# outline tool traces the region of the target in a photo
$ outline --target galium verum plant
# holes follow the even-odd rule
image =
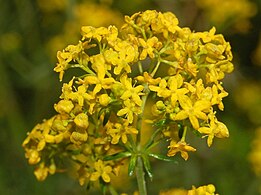
[[[216,30],[214,26],[210,31],[202,32],[194,32],[187,28],[181,28],[175,15],[169,12],[163,13],[152,10],[147,11],[136,13],[130,17],[126,16],[124,25],[119,29],[114,26],[96,28],[84,25],[81,29],[82,38],[77,45],[69,45],[64,50],[57,53],[58,62],[54,70],[59,73],[59,77],[62,82],[65,71],[72,68],[78,68],[82,70],[82,74],[76,75],[67,83],[63,84],[60,101],[53,105],[58,114],[36,125],[28,135],[23,144],[29,164],[35,165],[34,173],[37,179],[41,181],[45,179],[47,175],[66,170],[70,166],[76,167],[77,175],[80,185],[91,184],[98,182],[104,186],[109,186],[112,174],[117,175],[125,159],[129,159],[128,164],[128,175],[136,175],[140,195],[146,194],[145,173],[152,177],[150,158],[169,161],[179,152],[186,161],[189,157],[188,152],[193,152],[197,149],[185,142],[188,133],[206,137],[208,146],[212,145],[214,137],[222,138],[229,137],[227,126],[216,118],[216,109],[224,110],[222,99],[228,95],[221,84],[225,74],[233,71],[232,56],[230,44],[226,42],[221,34],[215,34]],[[144,123],[150,124],[152,135],[142,143],[141,140],[144,133],[142,128]],[[154,153],[152,149],[162,143],[168,143],[165,153]],[[150,109],[150,114],[147,118],[144,114],[144,109]]]

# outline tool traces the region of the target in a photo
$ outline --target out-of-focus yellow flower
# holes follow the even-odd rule
[[[219,27],[226,26],[224,25],[230,24],[236,31],[241,32],[246,32],[250,29],[251,25],[249,19],[255,15],[257,11],[257,9],[256,5],[252,2],[248,0],[225,0],[227,1],[219,0],[196,0],[197,6],[203,10],[205,14],[206,19],[212,24]],[[233,9],[230,8],[233,7]]]
[[[254,171],[257,176],[261,177],[261,127],[260,127],[255,130],[255,136],[252,142],[251,152],[250,153],[248,158],[252,165]]]
[[[202,194],[207,195],[219,195],[215,193],[215,186],[212,184],[208,184],[210,185],[202,186],[201,186],[197,188],[194,186],[192,186],[192,189],[188,191],[188,195],[204,195]]]
[[[68,5],[67,1],[65,0],[37,0],[37,2],[41,10],[43,10],[45,12],[52,12],[60,10],[61,12],[61,10],[65,10],[67,5]]]
[[[191,146],[188,145],[185,141],[181,141],[177,142],[173,140],[170,143],[169,147],[168,145],[169,150],[167,154],[168,156],[172,156],[176,155],[176,153],[180,152],[183,159],[186,160],[187,160],[189,156],[188,157],[188,152],[194,152],[197,150]]]
[[[44,181],[48,175],[48,167],[45,166],[44,162],[43,162],[35,169],[34,174],[36,176],[37,180],[42,181]]]
[[[111,180],[109,174],[113,173],[112,172],[112,167],[108,165],[105,165],[103,161],[102,160],[98,160],[98,161],[94,163],[95,172],[92,173],[90,177],[90,180],[93,181],[97,181],[100,177],[102,178],[104,182],[108,183]]]
[[[160,191],[159,195],[187,195],[188,194],[188,190],[182,189],[172,189],[168,190]]]

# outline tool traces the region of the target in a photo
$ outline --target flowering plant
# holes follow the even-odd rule
[[[96,28],[89,26],[83,26],[81,30],[82,38],[77,45],[69,45],[64,50],[57,53],[58,62],[54,70],[59,73],[61,82],[67,69],[78,68],[82,70],[73,76],[68,83],[64,83],[62,89],[61,100],[53,106],[58,113],[49,119],[35,126],[23,143],[29,163],[36,166],[34,173],[38,180],[42,181],[50,174],[65,170],[69,167],[75,167],[80,185],[91,185],[97,182],[105,189],[113,191],[110,185],[112,174],[118,174],[126,159],[128,159],[128,175],[136,175],[140,195],[147,194],[144,172],[152,179],[150,157],[165,161],[174,161],[173,157],[179,152],[186,161],[189,157],[188,152],[193,152],[197,149],[187,143],[186,137],[189,132],[203,138],[207,137],[207,144],[211,147],[214,137],[222,138],[229,137],[227,126],[216,118],[216,109],[224,110],[222,99],[228,95],[221,84],[226,72],[230,73],[233,69],[231,48],[229,43],[225,41],[221,34],[217,34],[214,27],[208,32],[194,32],[187,28],[181,28],[175,15],[169,12],[163,13],[151,10],[125,17],[125,24],[119,29],[114,26]],[[166,153],[155,153],[152,149],[163,143],[167,142]],[[145,123],[150,126],[152,133],[146,140],[143,128]],[[143,113],[151,106],[149,117]]]

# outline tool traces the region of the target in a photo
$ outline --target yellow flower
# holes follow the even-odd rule
[[[103,181],[107,183],[109,183],[111,179],[109,175],[111,172],[112,174],[112,167],[108,165],[106,166],[102,160],[98,160],[98,161],[94,163],[95,172],[92,173],[90,177],[91,182],[92,181],[97,181],[101,176],[103,180]]]
[[[36,176],[37,180],[42,181],[44,181],[48,175],[49,170],[48,167],[46,167],[44,162],[42,162],[42,164],[41,162],[39,166],[37,166],[37,167],[34,171],[34,175]]]
[[[167,81],[165,79],[161,79],[159,85],[160,86],[156,86],[150,85],[149,88],[151,91],[157,92],[157,96],[160,97],[166,98],[170,96],[171,94],[171,92],[168,88],[167,90]]]
[[[192,59],[190,58],[189,57],[185,65],[186,70],[195,77],[197,76],[198,71],[198,67],[196,63],[193,63]]]
[[[30,150],[26,150],[26,155],[25,155],[28,160],[29,164],[33,165],[34,164],[38,164],[36,163],[40,162],[41,158],[39,152],[35,149],[28,149]]]
[[[109,122],[108,124],[107,122],[107,129],[106,133],[110,135],[112,138],[111,143],[114,144],[118,144],[118,143],[121,138],[121,141],[125,144],[126,144],[128,140],[127,135],[130,134],[137,134],[138,132],[138,130],[132,126],[129,126],[129,123],[126,119],[123,123],[123,124],[118,123],[114,123],[114,124]]]
[[[131,68],[130,65],[135,62],[137,61],[138,55],[138,49],[137,45],[132,44],[128,41],[123,40],[119,40],[115,43],[114,48],[114,50],[118,53],[113,53],[113,60],[109,55],[109,53],[107,53],[107,55],[105,51],[105,57],[107,57],[108,60],[112,62],[113,65],[115,65],[114,70],[114,74],[118,75],[123,71],[129,73],[131,72]]]
[[[210,185],[201,186],[197,188],[193,186],[192,185],[192,189],[188,191],[188,194],[186,195],[204,195],[202,194],[207,195],[219,195],[215,193],[215,186],[212,184],[208,184]]]
[[[98,99],[99,99],[99,103],[103,106],[105,107],[109,105],[108,104],[111,102],[111,98],[107,95],[109,94],[103,94],[101,95],[100,95]]]
[[[96,27],[88,26],[83,26],[81,29],[82,35],[84,39],[96,39],[99,43],[103,37],[109,33],[108,29],[104,27],[94,28]]]
[[[185,88],[181,88],[181,87],[183,84],[183,79],[181,75],[179,74],[178,74],[174,76],[171,76],[168,81],[167,83],[165,79],[161,79],[161,80],[158,87],[150,85],[149,88],[151,91],[155,91],[159,97],[167,98],[170,97],[170,101],[172,106],[175,107],[176,105],[176,103],[180,96],[184,96],[188,91],[189,90]]]
[[[169,33],[173,33],[174,34],[179,27],[177,26],[179,22],[175,15],[173,13],[169,12],[162,13],[160,12],[159,11],[157,19],[153,21],[153,23],[151,25],[152,30],[157,34],[162,33],[164,38],[168,39]]]
[[[87,132],[78,132],[74,131],[74,133],[73,131],[70,137],[70,141],[73,143],[77,145],[81,145],[83,143],[87,141],[88,137],[88,136]]]
[[[216,118],[214,113],[210,113],[208,116],[210,121],[208,127],[201,127],[197,130],[201,133],[209,135],[207,141],[209,148],[212,144],[214,136],[218,137],[219,138],[224,138],[229,137],[229,132],[225,124],[221,122],[219,122]]]
[[[197,150],[191,146],[188,145],[185,141],[181,141],[177,142],[173,140],[170,143],[169,147],[168,145],[169,150],[167,154],[168,156],[172,156],[176,155],[176,153],[180,152],[183,159],[186,160],[187,160],[189,156],[188,157],[188,152],[194,152]]]
[[[181,87],[183,84],[183,79],[181,75],[179,74],[176,75],[171,77],[170,78],[168,82],[169,89],[171,92],[171,96],[170,98],[172,106],[175,107],[177,100],[181,97],[179,96],[183,96],[189,91],[185,88],[181,88]]]
[[[212,88],[212,93],[213,97],[211,101],[212,106],[213,105],[217,104],[219,109],[222,110],[224,110],[224,106],[222,100],[224,97],[228,96],[228,94],[223,88],[221,85],[213,85]],[[220,90],[221,92],[219,93],[218,91]]]
[[[140,38],[139,37],[139,42],[143,48],[142,53],[141,51],[140,55],[139,59],[141,60],[144,60],[147,56],[148,54],[150,58],[154,58],[155,56],[154,52],[155,50],[159,50],[162,46],[162,45],[161,41],[160,43],[157,37],[154,36],[150,38],[146,41],[144,39]]]
[[[85,184],[86,184],[90,177],[90,174],[87,170],[84,165],[80,167],[77,172],[78,174],[78,180],[80,185],[83,186]]]
[[[134,102],[130,101],[130,99],[128,99],[124,101],[124,106],[126,107],[124,107],[120,110],[117,112],[118,117],[119,116],[121,116],[126,115],[128,120],[128,123],[133,123],[134,117],[135,114],[136,116],[141,113],[141,108],[137,106]]]
[[[259,177],[261,177],[261,126],[259,126],[255,131],[255,136],[253,140],[252,139],[251,147],[251,151],[248,157],[249,160],[252,165],[252,168],[255,174]]]
[[[144,87],[141,85],[139,85],[135,87],[132,86],[132,79],[127,77],[127,75],[123,75],[120,80],[122,84],[125,89],[125,90],[121,96],[120,98],[123,100],[126,100],[131,98],[131,100],[139,106],[141,106],[142,102],[140,95],[143,95],[142,90],[143,92]]]
[[[114,78],[110,77],[111,78],[106,78],[106,69],[104,57],[100,54],[98,54],[92,58],[93,66],[97,73],[97,76],[87,76],[84,78],[84,82],[87,84],[95,84],[95,86],[92,93],[95,96],[102,88],[105,89],[110,89],[112,84],[115,82]]]
[[[83,113],[78,114],[74,119],[74,123],[78,126],[76,127],[79,127],[83,129],[87,129],[87,128],[89,125],[88,118],[87,114]]]
[[[188,191],[184,189],[169,189],[171,190],[160,191],[159,195],[187,195]]]
[[[69,100],[61,100],[57,103],[59,104],[55,104],[54,107],[57,112],[61,114],[63,113],[67,113],[67,114],[71,112],[71,111],[74,107],[73,103]]]
[[[87,93],[87,91],[86,86],[82,85],[78,87],[76,92],[71,92],[73,93],[68,94],[67,98],[72,99],[70,100],[76,101],[76,99],[78,103],[81,107],[85,105],[84,104],[85,102],[89,102],[90,100],[94,98],[92,94]]]
[[[209,110],[211,107],[211,105],[209,101],[203,100],[199,100],[194,103],[192,101],[188,96],[180,96],[179,101],[180,104],[182,108],[183,109],[174,116],[174,120],[183,120],[187,118],[189,118],[190,121],[194,129],[198,129],[199,128],[199,124],[198,119],[207,120],[208,118],[206,114],[204,112]]]
[[[69,63],[73,60],[78,60],[78,55],[81,54],[81,59],[80,61],[82,66],[88,65],[87,64],[89,60],[89,59],[86,53],[82,52],[84,51],[84,49],[88,48],[88,44],[89,43],[85,42],[84,43],[80,41],[77,45],[70,45],[66,47],[63,51],[58,51],[57,54],[58,64],[57,62],[55,69],[54,67],[54,71],[61,73],[59,75],[60,81],[63,79],[64,71],[71,67]]]
[[[136,77],[136,80],[140,81],[138,82],[146,83],[152,85],[158,85],[160,83],[161,79],[162,78],[158,78],[154,79],[148,72],[144,72],[142,77],[141,75]]]

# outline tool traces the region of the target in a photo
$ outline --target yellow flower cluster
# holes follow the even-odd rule
[[[65,159],[71,159],[77,166],[78,178],[81,185],[97,181],[109,183],[111,174],[116,174],[121,164],[121,159],[132,156],[132,160],[141,155],[146,155],[162,159],[164,157],[149,153],[151,148],[164,140],[170,141],[168,154],[164,156],[173,156],[180,151],[182,156],[187,161],[189,151],[197,150],[186,143],[185,138],[188,133],[194,133],[207,138],[207,143],[210,147],[214,137],[223,138],[230,136],[227,127],[217,119],[215,109],[224,110],[222,99],[228,95],[221,83],[226,73],[230,73],[233,69],[231,48],[229,43],[225,41],[221,34],[215,34],[215,27],[206,32],[194,32],[187,28],[181,28],[175,15],[169,12],[163,13],[151,10],[125,17],[125,24],[119,29],[114,26],[102,27],[83,26],[81,30],[82,38],[77,45],[69,45],[64,50],[57,53],[58,63],[54,69],[59,75],[61,81],[66,70],[72,68],[79,68],[84,72],[76,75],[67,83],[63,83],[61,100],[53,106],[58,113],[53,117],[39,124],[29,133],[23,144],[30,164],[36,165],[35,174],[39,180],[44,180],[49,173],[65,169],[61,162]],[[142,121],[150,121],[154,133],[144,146],[140,146],[139,140],[142,135]],[[153,103],[151,110],[151,118],[145,119],[143,114],[146,107],[146,102],[149,97]],[[147,157],[143,156],[144,163]]]

